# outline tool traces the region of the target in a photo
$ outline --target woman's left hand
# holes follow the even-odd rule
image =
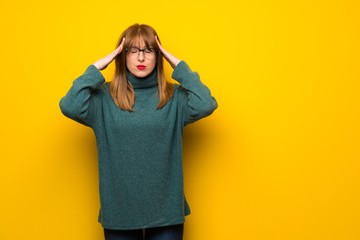
[[[162,54],[164,58],[168,61],[172,68],[175,68],[177,65],[181,60],[177,58],[163,48],[159,42],[157,36],[155,36],[155,39]]]

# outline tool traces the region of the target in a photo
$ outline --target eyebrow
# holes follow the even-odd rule
[[[130,47],[131,48],[136,48],[140,50],[150,49],[154,49],[154,47],[150,46],[149,47],[141,48],[134,46]]]

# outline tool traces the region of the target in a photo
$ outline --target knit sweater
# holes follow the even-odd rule
[[[98,220],[105,229],[138,229],[184,223],[186,215],[190,214],[190,210],[184,194],[182,159],[182,139],[184,126],[209,115],[217,108],[217,103],[206,86],[200,81],[199,76],[196,72],[192,72],[185,62],[181,61],[174,69],[172,77],[181,84],[174,84],[174,93],[170,100],[161,109],[157,109],[159,101],[156,74],[156,70],[145,78],[140,79],[128,74],[127,77],[134,88],[136,97],[132,112],[123,110],[116,106],[109,92],[109,84],[98,69],[94,65],[90,65],[82,76],[77,78],[70,89],[60,102],[60,107],[64,115],[80,123],[92,128],[95,134],[98,153],[100,204],[100,212]]]

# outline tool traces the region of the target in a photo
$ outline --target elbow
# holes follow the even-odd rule
[[[75,104],[72,104],[65,99],[67,98],[62,98],[60,101],[59,106],[62,113],[67,117],[71,119],[75,119],[78,114],[76,113],[78,112],[76,107]]]
[[[218,106],[217,102],[215,98],[211,97],[211,99],[203,104],[199,110],[198,110],[203,117],[205,117],[211,115],[218,107]]]
[[[59,106],[61,111],[65,116],[69,116],[71,111],[71,109],[69,105],[70,104],[66,104],[66,100],[63,98],[62,98],[59,103]]]
[[[218,104],[215,98],[213,97],[212,96],[209,106],[208,111],[209,115],[213,113],[218,107]]]
[[[89,113],[87,104],[78,104],[78,102],[65,96],[60,100],[59,105],[61,112],[67,117],[78,122],[87,126],[90,126],[88,120],[88,115]]]

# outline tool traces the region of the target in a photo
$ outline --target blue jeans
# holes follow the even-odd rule
[[[178,225],[173,225],[160,227],[143,229],[133,230],[116,230],[104,229],[105,240],[182,240],[183,234],[184,224],[180,224]]]

